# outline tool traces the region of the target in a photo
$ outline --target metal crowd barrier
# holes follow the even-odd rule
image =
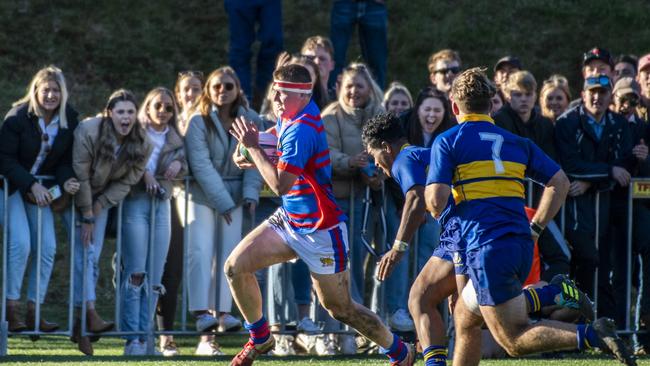
[[[115,299],[115,313],[116,331],[101,333],[101,336],[120,337],[127,335],[143,335],[147,337],[148,354],[153,354],[155,345],[154,337],[161,334],[170,335],[199,335],[203,333],[187,330],[189,267],[189,242],[191,234],[188,224],[188,201],[190,177],[184,177],[184,184],[182,221],[183,225],[183,264],[181,302],[181,319],[180,330],[172,331],[155,331],[153,322],[154,310],[151,275],[144,276],[149,295],[149,325],[145,331],[126,332],[121,330],[120,324],[121,312],[121,286],[122,222],[122,204],[118,204],[116,248],[117,257]],[[74,274],[76,229],[75,222],[74,196],[69,209],[70,220],[68,229],[70,256],[68,314],[68,330],[44,333],[38,328],[41,317],[41,307],[39,301],[36,301],[35,322],[36,330],[16,333],[9,333],[6,317],[8,232],[13,228],[8,227],[8,181],[3,178],[4,212],[2,219],[3,226],[2,251],[2,301],[0,324],[0,356],[7,355],[7,339],[9,335],[19,335],[36,336],[47,335],[72,336],[74,317]],[[627,260],[628,267],[627,278],[627,297],[626,306],[628,310],[631,306],[632,253],[633,204],[636,199],[650,199],[650,179],[633,178],[629,188]],[[152,198],[149,245],[149,256],[146,273],[153,274],[153,254],[156,248],[154,235],[156,198]],[[377,282],[375,289],[377,303],[373,306],[376,310],[385,309],[385,299],[381,290],[382,284]],[[350,198],[349,233],[352,245],[352,229],[357,218],[354,214],[355,197],[352,193]],[[42,238],[42,230],[38,230],[36,258],[41,258]],[[87,331],[86,317],[81,315],[81,336],[94,334]],[[638,331],[631,328],[630,314],[627,315],[624,333],[635,333]],[[599,193],[596,197],[596,234],[599,229]],[[86,310],[86,287],[84,283],[82,298],[82,315]],[[565,232],[564,205],[561,212],[561,232]],[[40,276],[37,276],[36,296],[38,300],[40,289]],[[42,211],[39,207],[37,223],[42,228]],[[52,176],[37,176],[38,181],[51,180]],[[533,181],[528,181],[528,191],[532,193]],[[88,275],[87,263],[84,259],[84,276]],[[533,198],[530,193],[526,201],[532,206]],[[41,260],[37,260],[37,273],[40,273]],[[417,250],[418,242],[417,235],[412,249]],[[595,292],[598,288],[598,277],[596,273],[595,280]],[[327,332],[330,333],[351,333],[348,329],[340,332]],[[245,332],[230,332],[227,334],[248,334]],[[88,255],[87,248],[84,248],[84,258]],[[217,276],[221,276],[223,271],[217,271]],[[417,261],[413,261],[412,265],[417,267]],[[596,235],[596,246],[598,246],[598,235]],[[293,332],[279,331],[280,334]],[[169,214],[174,214],[174,206]],[[387,238],[378,239],[385,242]],[[351,246],[350,250],[358,249]],[[411,273],[416,274],[413,268]],[[375,243],[381,245],[386,243]]]

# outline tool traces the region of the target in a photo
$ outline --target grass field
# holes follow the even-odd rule
[[[227,365],[244,341],[244,337],[224,337],[219,339],[222,349],[229,356],[215,357],[191,357],[195,343],[195,338],[178,338],[181,350],[181,355],[189,355],[171,359],[159,357],[143,358],[126,358],[121,356],[123,348],[123,341],[115,338],[104,338],[95,344],[95,357],[87,357],[80,354],[72,343],[65,338],[59,337],[45,337],[37,342],[31,342],[28,338],[10,338],[9,347],[9,356],[0,359],[0,363],[4,365],[118,365],[126,364],[133,365]],[[358,365],[371,366],[388,365],[386,357],[379,355],[360,355],[352,356],[317,357],[309,356],[275,357],[263,357],[254,364],[259,365],[279,366],[284,365],[297,366],[301,365],[318,366],[337,366]],[[484,360],[480,365],[513,365],[535,366],[580,365],[589,366],[614,365],[618,363],[602,355],[579,355],[570,354],[561,359],[552,359],[537,357],[528,359]],[[650,366],[650,358],[641,358],[639,365]],[[416,364],[423,365],[421,358]]]

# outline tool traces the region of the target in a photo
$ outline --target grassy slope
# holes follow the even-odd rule
[[[0,83],[0,107],[4,110],[21,95],[34,72],[43,65],[53,63],[63,67],[71,86],[72,101],[85,116],[102,108],[109,91],[119,87],[131,88],[141,95],[155,85],[172,86],[177,71],[191,68],[209,71],[227,62],[227,22],[222,1],[184,1],[162,0],[153,2],[99,1],[71,1],[21,0],[0,2],[0,69],[4,71]],[[649,3],[644,0],[617,2],[603,0],[581,1],[558,0],[550,1],[525,0],[463,1],[389,0],[389,80],[401,79],[415,92],[426,80],[426,59],[432,51],[446,46],[460,50],[465,65],[492,65],[502,54],[515,53],[541,79],[553,72],[565,73],[576,86],[581,53],[596,44],[608,46],[614,54],[625,52],[640,54],[650,51],[645,41],[650,40],[650,29],[646,26]],[[288,50],[297,51],[304,37],[315,34],[328,34],[330,0],[288,0],[284,2],[285,43]],[[356,59],[360,56],[356,41],[347,58]],[[598,24],[599,31],[593,31],[593,24]]]

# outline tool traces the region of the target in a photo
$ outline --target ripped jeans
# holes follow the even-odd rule
[[[153,317],[156,303],[159,295],[164,292],[161,281],[170,241],[171,231],[170,200],[156,200],[155,209],[152,215],[152,197],[145,193],[139,193],[126,197],[123,202],[123,214],[122,235],[123,239],[122,254],[121,313],[120,326],[122,331],[140,331],[144,333],[153,326]],[[128,340],[145,339],[145,334],[139,335],[128,335],[123,338]],[[148,281],[151,281],[152,297],[149,292]],[[152,249],[150,252],[150,235],[152,231]]]

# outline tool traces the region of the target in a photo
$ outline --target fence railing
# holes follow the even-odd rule
[[[154,354],[154,337],[161,334],[170,335],[198,335],[202,333],[188,329],[189,245],[191,234],[188,222],[189,211],[188,206],[189,185],[192,177],[184,177],[183,203],[182,207],[183,239],[183,269],[181,287],[181,319],[180,330],[170,331],[158,331],[154,329],[155,298],[150,275],[145,276],[149,303],[148,309],[150,313],[147,329],[140,331],[123,331],[119,323],[122,315],[121,286],[122,279],[121,266],[123,241],[122,234],[122,202],[117,206],[117,229],[115,245],[117,258],[114,315],[116,323],[116,331],[101,333],[101,336],[118,337],[129,335],[142,335],[147,337],[148,354]],[[8,181],[3,178],[3,206],[2,225],[3,229],[2,246],[2,281],[0,329],[0,356],[7,354],[7,340],[9,335],[39,336],[44,335],[73,336],[74,322],[75,248],[77,244],[74,198],[70,207],[63,214],[68,215],[67,226],[70,255],[67,330],[46,333],[39,329],[41,316],[40,291],[40,276],[36,276],[35,329],[16,333],[9,332],[7,320],[7,293],[8,239],[12,228],[9,224],[10,213],[8,209],[9,193]],[[629,188],[628,212],[627,265],[626,288],[627,292],[626,307],[630,310],[632,299],[632,255],[633,206],[635,199],[650,199],[650,179],[633,178]],[[153,259],[156,248],[154,227],[156,218],[154,209],[158,203],[158,198],[152,196],[149,232],[147,273],[153,273]],[[42,228],[43,207],[37,209],[37,222],[36,253],[29,254],[36,260],[36,272],[40,274],[43,241]],[[376,282],[373,290],[376,294],[373,310],[385,309],[385,301],[381,283]],[[625,329],[621,333],[636,333],[628,313],[625,324]],[[81,316],[81,336],[95,335],[87,331],[86,316]],[[85,280],[82,286],[82,315],[87,311]],[[88,274],[87,262],[88,248],[84,247],[83,275],[84,280]],[[596,230],[599,230],[599,194],[596,194]],[[351,239],[355,220],[362,219],[351,214],[349,225]],[[562,235],[565,233],[564,206],[560,214]],[[355,196],[350,196],[350,213],[354,212]],[[387,237],[377,239],[380,247],[386,246]],[[38,182],[54,179],[50,176],[38,176]],[[528,192],[532,193],[533,182],[528,182]],[[417,248],[419,240],[416,236],[412,251]],[[527,202],[532,205],[532,194],[528,194]],[[596,292],[598,288],[598,276],[595,275]],[[223,275],[221,270],[217,270],[217,276]],[[351,245],[350,250],[361,250],[356,248]],[[595,235],[597,247],[599,235]],[[267,285],[272,282],[267,276]],[[340,333],[349,333],[348,329]],[[417,266],[417,260],[412,265]],[[221,279],[217,278],[217,285]]]

